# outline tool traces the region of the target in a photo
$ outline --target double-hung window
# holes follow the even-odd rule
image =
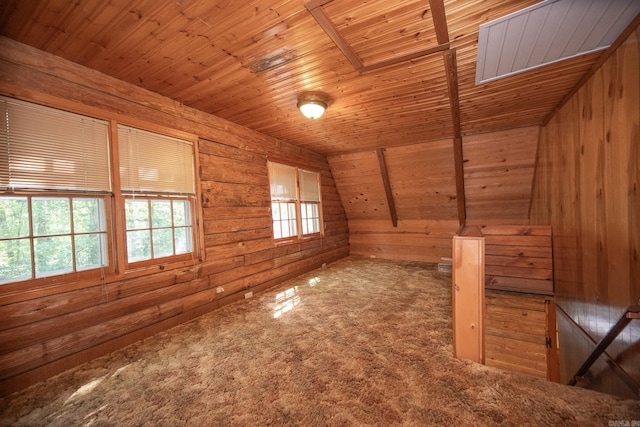
[[[119,124],[118,131],[120,166],[120,180],[124,203],[127,255],[127,261],[129,265],[166,257],[178,256],[186,259],[190,258],[194,250],[194,210],[195,194],[193,147],[190,142],[125,126]]]
[[[273,235],[275,240],[282,240],[299,239],[320,234],[322,230],[321,221],[320,173],[292,166],[269,161],[268,166],[270,186]]]
[[[37,279],[63,274],[74,274],[93,269],[110,267],[108,213],[111,190],[108,122],[0,96],[0,110],[4,127],[0,136],[0,284],[18,281]]]
[[[3,126],[0,130],[0,284],[30,281],[60,282],[59,276],[65,275],[65,280],[91,280],[156,266],[179,265],[199,259],[196,226],[195,146],[193,142],[121,125],[111,126],[111,122],[0,96],[0,113]],[[111,129],[118,133],[112,136]]]

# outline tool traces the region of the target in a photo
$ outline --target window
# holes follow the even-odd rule
[[[0,284],[45,279],[65,274],[71,279],[94,278],[149,266],[193,260],[196,252],[196,199],[194,167],[194,145],[190,142],[121,125],[117,125],[118,155],[112,156],[109,128],[110,122],[0,96],[0,112],[4,126],[0,131]],[[121,255],[115,253],[116,241],[124,242]],[[123,221],[116,221],[112,212],[124,212]],[[120,179],[112,180],[112,170]]]
[[[273,235],[276,240],[284,239],[301,238],[321,233],[321,209],[320,186],[320,173],[272,162],[268,162],[270,186],[273,230]]]
[[[100,198],[74,197],[9,196],[1,196],[0,201],[0,223],[4,224],[0,231],[0,283],[5,283],[44,277],[104,267],[108,264],[106,229],[104,200]]]
[[[192,144],[186,141],[125,126],[119,125],[120,180],[125,203],[126,240],[127,244],[127,261],[129,263],[193,253],[194,230],[192,218],[195,201],[195,192],[193,150]]]
[[[107,197],[111,191],[109,156],[108,122],[0,96],[0,112],[4,126],[0,135],[0,284],[79,272],[109,266],[106,208]]]

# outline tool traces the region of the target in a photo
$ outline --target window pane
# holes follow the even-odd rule
[[[32,208],[34,232],[34,236],[40,236],[60,234],[67,234],[71,232],[70,221],[70,207],[68,198],[54,198],[32,197]]]
[[[34,239],[34,249],[36,273],[34,277],[44,277],[58,274],[62,274],[73,271],[71,235],[66,236],[46,237]]]
[[[273,203],[272,204],[272,218],[274,221],[280,219],[280,204],[276,202],[275,202]]]
[[[79,235],[75,236],[75,244],[76,268],[78,271],[83,270],[102,267],[107,265],[106,246],[106,241],[105,236],[102,232],[98,234],[93,234]]]
[[[171,212],[171,200],[151,200],[152,220],[152,225],[154,228],[159,227],[171,227],[172,223]]]
[[[28,202],[26,197],[0,197],[0,238],[7,238],[24,237],[29,235],[29,225]]]
[[[131,262],[149,259],[151,258],[150,243],[150,234],[149,230],[142,230],[140,231],[131,231],[127,232],[127,241],[128,261]]]
[[[281,222],[279,221],[274,221],[273,223],[274,239],[278,239],[282,238]]]
[[[175,229],[175,250],[176,254],[180,254],[192,252],[191,234],[192,230],[191,227],[183,227]]]
[[[97,199],[73,198],[73,207],[74,229],[75,233],[84,233],[105,231],[104,211],[102,199]]]
[[[172,231],[169,227],[168,229],[153,229],[153,250],[154,258],[162,257],[166,256],[173,255],[173,238]]]
[[[292,220],[294,220],[293,221],[295,225],[296,213],[296,207],[295,203],[290,203],[287,205],[288,215],[287,217]]]
[[[126,223],[127,230],[149,228],[149,209],[147,200],[127,199],[125,203]]]
[[[22,280],[31,279],[32,275],[31,266],[31,256],[29,240],[27,238],[18,240],[0,241],[0,283],[5,283]]]
[[[174,200],[173,204],[174,226],[180,226],[191,225],[190,216],[190,205],[189,201],[185,200]]]

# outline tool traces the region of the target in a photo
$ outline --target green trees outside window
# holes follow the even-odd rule
[[[28,196],[0,196],[0,284],[104,267],[108,265],[108,260],[104,200],[100,197],[93,198],[87,197],[58,196],[54,197]]]

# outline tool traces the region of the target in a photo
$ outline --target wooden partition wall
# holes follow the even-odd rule
[[[626,40],[552,118],[541,132],[531,215],[532,223],[551,224],[554,232],[553,247],[558,316],[562,382],[567,382],[593,349],[593,341],[599,341],[613,325],[628,306],[640,303],[640,72],[640,31],[637,27]],[[636,384],[640,384],[640,347],[637,340],[640,335],[640,321],[632,321],[608,350],[610,357]],[[637,386],[621,380],[601,357],[590,373],[591,387],[601,391],[637,398]]]
[[[183,268],[104,283],[62,283],[53,288],[8,292],[0,286],[0,395],[5,395],[69,368],[242,298],[246,292],[260,290],[349,254],[347,221],[326,159],[322,156],[265,136],[229,122],[187,107],[163,97],[4,38],[0,38],[0,94],[108,119],[132,121],[149,130],[171,129],[199,136],[199,174],[202,191],[202,212],[205,259]],[[321,171],[322,200],[325,231],[324,238],[277,246],[273,242],[271,230],[270,196],[267,174],[267,158],[282,159]],[[219,285],[225,290],[220,293],[215,291]]]

